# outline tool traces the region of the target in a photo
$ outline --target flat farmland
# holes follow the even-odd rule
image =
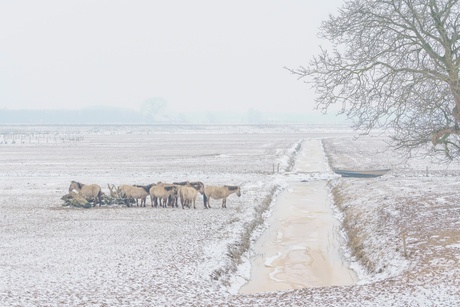
[[[110,305],[187,303],[191,300],[203,302],[215,295],[226,296],[238,264],[229,251],[236,248],[256,214],[255,208],[263,202],[269,202],[280,186],[273,174],[273,169],[283,171],[289,168],[296,148],[305,133],[261,133],[222,131],[152,131],[147,128],[91,127],[19,127],[6,127],[0,146],[0,213],[1,226],[0,303],[8,305],[106,304]],[[241,185],[242,195],[239,199],[235,194],[229,197],[226,209],[221,208],[221,201],[211,200],[212,209],[204,210],[201,195],[196,210],[176,208],[151,208],[149,199],[147,208],[129,208],[122,206],[107,206],[85,209],[63,207],[61,197],[67,194],[71,179],[85,184],[96,183],[108,194],[107,184],[145,184],[191,180],[198,180],[208,185]]]
[[[354,132],[295,126],[213,126],[191,127],[115,126],[1,126],[0,131],[0,301],[1,306],[118,306],[289,305],[315,306],[360,305],[412,306],[429,305],[453,306],[460,304],[460,256],[459,164],[440,165],[422,157],[403,160],[386,145],[388,140],[385,136],[355,138]],[[341,224],[341,233],[344,237],[343,256],[357,273],[358,284],[350,286],[320,287],[252,294],[238,294],[238,290],[250,276],[250,259],[254,256],[252,247],[259,234],[267,227],[266,220],[280,191],[289,189],[288,181],[297,180],[328,180],[330,204]],[[211,209],[204,209],[201,195],[197,201],[197,209],[167,208],[151,208],[149,198],[145,208],[114,205],[83,209],[63,206],[62,196],[67,193],[71,180],[99,184],[108,195],[107,184],[143,184],[180,181],[201,181],[206,185],[241,185],[242,196],[229,196],[226,209],[220,208],[220,201],[211,200]],[[382,177],[367,179],[339,177],[329,169],[320,173],[291,173],[298,151],[312,138],[319,139],[331,168],[356,169],[392,169]]]

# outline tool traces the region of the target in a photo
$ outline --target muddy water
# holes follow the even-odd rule
[[[334,216],[329,204],[325,180],[305,182],[294,181],[289,183],[289,187],[279,196],[269,220],[269,227],[260,237],[254,247],[255,255],[251,262],[251,280],[240,289],[240,293],[252,293],[310,287],[340,285],[351,285],[356,283],[357,279],[356,275],[343,260],[340,253],[341,238],[338,233],[340,225],[338,221]],[[302,150],[297,157],[295,171],[300,172],[326,172],[327,168],[320,140],[310,140],[304,142]]]

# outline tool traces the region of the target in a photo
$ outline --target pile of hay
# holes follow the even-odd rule
[[[96,205],[93,199],[87,199],[80,194],[72,191],[71,192],[61,197],[64,202],[63,206],[82,208],[91,208]],[[103,193],[102,192],[101,205],[117,205],[132,206],[136,201],[133,199],[122,198],[118,193],[114,193],[111,189],[111,195],[109,196]]]

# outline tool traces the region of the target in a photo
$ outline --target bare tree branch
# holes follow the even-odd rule
[[[369,131],[376,128],[385,128],[391,130],[394,146],[409,152],[430,143],[439,149],[432,152],[437,156],[440,149],[448,159],[457,158],[460,154],[460,111],[460,76],[460,0],[349,0],[341,7],[337,16],[331,16],[321,24],[319,36],[332,42],[332,49],[321,49],[308,65],[295,68],[285,68],[292,74],[315,87],[317,108],[326,112],[331,105],[339,104],[343,107],[340,112],[352,119],[355,128]]]

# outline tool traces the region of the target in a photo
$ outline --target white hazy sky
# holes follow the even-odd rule
[[[74,0],[22,0],[18,1],[0,0],[0,109],[48,108],[59,109],[72,109],[91,106],[111,106],[138,109],[145,100],[152,97],[163,97],[170,107],[185,110],[246,110],[250,108],[271,111],[308,111],[313,109],[313,92],[310,87],[286,71],[282,66],[295,67],[307,64],[311,56],[318,53],[321,42],[316,36],[320,24],[342,4],[342,0],[315,1],[311,0],[235,0],[229,1],[207,0],[171,0],[165,1],[149,0]]]

